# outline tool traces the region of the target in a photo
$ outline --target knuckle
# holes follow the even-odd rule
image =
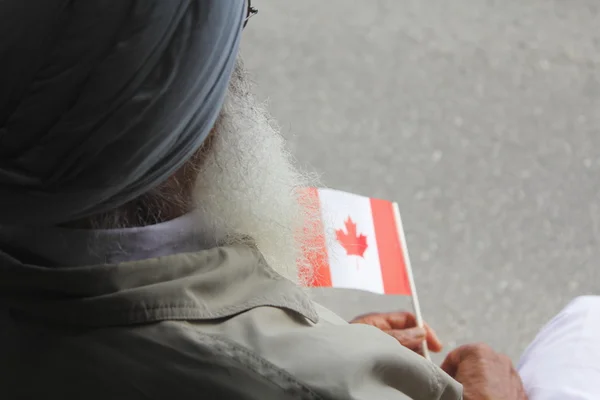
[[[408,336],[406,332],[402,331],[396,331],[395,335],[399,340],[403,340],[403,341],[408,339]]]
[[[468,349],[470,353],[480,356],[481,355],[489,353],[490,349],[488,345],[484,343],[474,343],[476,344],[469,345]]]
[[[471,344],[463,346],[460,349],[461,354],[466,358],[471,358],[473,361],[478,360],[487,359],[491,357],[495,354],[491,347],[484,343],[474,343],[476,344]]]

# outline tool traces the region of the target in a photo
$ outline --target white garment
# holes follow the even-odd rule
[[[147,226],[118,229],[75,229],[52,226],[0,226],[0,243],[2,248],[24,249],[49,263],[71,267],[85,265],[120,263],[198,251],[215,247],[225,235],[220,233],[206,231],[207,224],[199,213],[189,213],[175,219],[161,223]]]
[[[522,356],[518,369],[530,400],[600,400],[600,296],[583,296],[575,299],[543,328]]]

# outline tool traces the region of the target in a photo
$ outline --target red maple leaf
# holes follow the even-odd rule
[[[347,231],[347,233],[340,229],[335,231],[337,239],[347,252],[347,255],[354,255],[362,257],[368,246],[367,243],[367,239],[365,235],[361,234],[358,237],[357,234],[356,225],[349,216],[344,223]]]

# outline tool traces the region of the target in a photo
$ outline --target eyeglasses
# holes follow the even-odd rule
[[[245,28],[248,23],[249,19],[258,13],[258,9],[257,9],[251,5],[251,0],[247,0],[247,13],[245,18],[243,22],[243,27]]]

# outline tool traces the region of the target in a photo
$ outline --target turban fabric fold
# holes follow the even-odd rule
[[[220,111],[237,55],[245,11],[244,0],[1,0],[0,9],[0,224],[52,225],[82,218],[120,206],[163,182],[188,160],[207,137]]]

